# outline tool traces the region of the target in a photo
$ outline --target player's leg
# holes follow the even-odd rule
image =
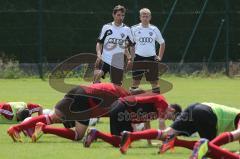
[[[112,66],[110,68],[110,76],[111,82],[117,85],[121,86],[122,85],[123,75],[123,70],[121,69],[116,68]]]
[[[219,146],[226,144],[230,142],[234,141],[233,133],[231,132],[225,132],[221,134],[209,142],[211,142],[211,143],[216,145]],[[240,132],[238,131],[236,131],[236,136],[237,134],[237,132]]]
[[[21,137],[19,133],[24,130],[28,131],[30,129],[34,129],[36,124],[36,123],[41,122],[47,124],[47,125],[52,124],[58,120],[54,118],[57,116],[53,116],[56,114],[51,114],[53,115],[42,115],[34,117],[32,117],[32,118],[17,125],[13,126],[10,127],[7,132],[9,135],[13,140],[13,141],[17,141],[21,142],[22,141]],[[29,135],[31,135],[30,133]]]
[[[142,104],[138,103],[134,106],[131,106],[127,109],[129,109],[131,113],[135,113],[136,119],[138,119],[142,121],[143,123],[144,121],[144,130],[151,129],[150,121],[156,119],[157,119],[158,115],[157,112],[158,114],[158,112],[154,104]],[[148,144],[151,145],[151,140],[147,140]],[[145,117],[148,116],[148,118]]]
[[[70,106],[75,106],[77,101],[77,100],[69,95],[69,94],[73,94],[79,90],[77,86],[76,88],[72,89],[61,101],[56,104],[55,109],[55,114],[61,121],[65,127],[66,128],[71,128],[76,127],[76,122],[74,121],[70,121],[62,120],[62,116],[63,116],[62,112],[67,111],[70,109]],[[74,140],[75,134],[72,130],[62,129],[55,129],[52,127],[47,127],[41,124],[37,124],[35,128],[35,131],[32,137],[32,140],[35,141],[40,138],[44,131],[45,129],[45,133],[53,133],[60,136],[59,134],[62,132],[63,132],[63,136],[61,137],[66,137],[66,138]],[[85,120],[87,121],[78,121],[80,122],[84,122],[81,124],[89,126],[88,125],[89,120]],[[82,107],[78,107],[84,109],[86,108],[83,105]],[[78,127],[77,128],[78,130]]]
[[[170,149],[172,149],[173,151],[174,147],[181,147],[186,148],[190,150],[193,150],[194,146],[197,141],[193,141],[185,140],[180,139],[174,136],[170,136],[166,138],[164,142],[163,140],[163,144],[159,147],[159,153],[164,153]]]
[[[237,141],[235,140],[240,140],[240,123],[239,116],[236,118],[235,125],[237,129],[231,132],[225,132],[221,134],[212,140],[211,143],[216,145],[219,146],[226,144],[230,142]]]
[[[120,142],[121,140],[120,136],[109,134],[111,133],[105,133],[98,130],[94,128],[92,128],[88,130],[85,140],[83,143],[84,147],[90,147],[91,143],[97,139],[101,139],[107,143],[108,143],[114,146],[115,147],[119,147]]]
[[[161,130],[151,129],[147,129],[147,130],[136,132],[132,132],[124,131],[122,135],[122,139],[120,147],[120,151],[125,154],[130,144],[135,141],[142,139],[150,140],[153,139],[157,139],[161,137],[162,133],[162,131]],[[141,122],[145,122],[154,119],[156,119],[157,115],[157,111],[154,105],[152,104],[140,104],[138,103],[134,106],[129,106],[128,109],[131,113],[130,114],[136,113],[135,114],[133,120],[136,119],[140,120]],[[150,118],[146,118],[147,115],[146,114],[152,115],[147,117],[149,117]],[[131,118],[130,119],[131,121]]]
[[[35,142],[43,135],[41,134],[53,134],[58,136],[64,138],[75,141],[80,140],[82,139],[86,131],[88,126],[84,123],[85,124],[75,121],[71,121],[71,126],[70,125],[70,121],[68,121],[68,125],[67,128],[59,128],[51,126],[46,125],[42,123],[38,123],[36,124],[34,133],[32,136],[32,141]],[[74,127],[75,125],[75,130],[71,129],[70,127]],[[66,123],[65,121],[65,125],[66,127]]]
[[[216,126],[217,120],[215,115],[214,115],[209,107],[200,105],[199,104],[195,104],[195,110],[194,108],[192,112],[187,112],[181,115],[181,118],[177,118],[171,126],[175,131],[179,132],[179,134],[190,136],[194,133],[197,132],[199,133],[201,137],[204,137],[209,139],[213,139],[216,135]],[[195,141],[191,141],[189,142],[178,139],[174,141],[174,146],[187,147],[185,148],[192,149],[195,143]]]
[[[131,86],[130,91],[132,91],[137,90],[139,86],[144,73],[144,71],[140,71],[140,69],[143,64],[143,63],[138,62],[142,60],[142,57],[138,55],[136,55],[134,59],[132,72],[132,76],[133,80],[132,87]]]
[[[120,136],[123,131],[128,131],[132,132],[133,130],[131,122],[131,118],[129,113],[127,109],[127,103],[120,101],[122,100],[118,100],[114,102],[113,105],[115,105],[113,110],[109,113],[110,121],[110,130],[111,134],[118,136]]]
[[[227,132],[223,133],[209,142],[205,139],[203,139],[196,143],[195,147],[194,145],[194,150],[192,156],[189,158],[195,158],[208,155],[207,156],[218,159],[218,158],[235,159],[239,159],[240,157],[240,156],[223,149],[220,147],[219,146],[223,145],[229,142],[231,142],[240,138],[240,127],[238,127],[238,129],[232,132]],[[239,120],[239,118],[237,118],[238,120],[238,122],[236,122],[236,127],[240,125]]]
[[[25,129],[26,130],[30,128],[35,128],[36,123],[40,122],[48,125],[55,123],[61,123],[62,121],[61,122],[62,113],[57,109],[55,109],[53,114],[47,115],[42,115],[35,117],[32,118],[13,127],[19,131],[21,131]],[[70,100],[67,98],[63,98],[62,100],[57,103],[55,107],[57,108],[63,106],[67,105],[67,106],[69,105],[70,106],[72,102],[72,100]]]
[[[153,129],[149,129],[147,130],[136,132],[129,132],[127,131],[123,132],[122,137],[121,143],[120,146],[120,150],[122,153],[126,153],[129,146],[132,142],[143,139],[150,140],[156,139],[160,139],[162,135],[162,130]]]
[[[115,147],[119,147],[121,139],[120,137],[120,133],[125,130],[130,131],[132,131],[131,122],[129,121],[125,121],[125,117],[121,117],[122,114],[123,116],[126,110],[125,104],[119,100],[117,100],[117,101],[113,103],[115,105],[113,110],[109,113],[110,121],[110,128],[111,134],[101,132],[94,128],[95,129],[89,129],[84,144],[85,147],[90,147],[90,146],[94,140],[98,139],[97,138],[101,139],[106,142],[114,146]]]
[[[94,69],[93,76],[93,83],[101,83],[101,79],[100,81],[101,77],[105,74],[104,73],[102,70],[98,69],[96,69],[95,71]]]
[[[76,121],[75,124],[76,124],[75,126],[75,130],[77,133],[77,137],[76,135],[75,140],[81,140],[84,136],[88,127],[89,123],[89,120],[85,120],[87,121]]]
[[[209,143],[208,146],[208,150],[207,157],[209,157],[215,159],[239,159],[240,157],[240,155],[238,155],[234,153],[227,150],[221,148],[221,147],[214,145],[216,144]]]
[[[108,63],[102,62],[101,62],[100,66],[101,64],[101,66],[99,70],[95,71],[94,72],[94,79],[93,83],[99,83],[101,80],[101,78],[105,78],[105,74],[108,72],[110,72],[110,65],[106,64]]]
[[[144,130],[151,129],[151,125],[150,121],[148,121],[144,123]],[[152,144],[151,140],[147,140],[148,145],[152,145]]]
[[[218,158],[227,159],[239,159],[240,156],[230,152],[226,150],[221,149],[220,147],[215,145],[211,143],[206,139],[202,138],[197,142],[196,143],[193,150],[192,154],[189,159],[195,159],[207,157],[210,157],[214,159],[220,159]]]
[[[160,90],[159,81],[158,82],[159,78],[159,73],[158,62],[155,61],[155,56],[148,57],[148,62],[145,63],[148,65],[149,69],[149,71],[145,72],[146,80],[147,81],[149,81],[152,87],[152,91],[153,93],[157,93],[160,94]]]
[[[183,112],[170,126],[178,135],[190,136],[197,131],[197,126],[195,122],[196,119],[194,118],[197,117],[193,115],[193,112],[187,111],[185,112]],[[184,147],[190,149],[192,149],[195,143],[195,141],[186,141],[175,138],[172,138],[171,134],[168,135],[168,136],[163,143],[163,144],[160,148],[160,153],[163,153],[170,149],[172,149],[175,147],[173,146]]]
[[[194,146],[197,141],[183,140],[182,140],[178,138],[176,138],[174,142],[174,146],[178,147],[182,147],[186,148],[190,150],[193,150]]]
[[[211,140],[215,138],[217,133],[216,124],[217,126],[217,119],[216,115],[215,115],[210,107],[203,105],[197,105],[194,110],[192,115],[194,116],[195,124],[196,127],[200,137],[203,138],[207,138],[205,139]]]
[[[157,93],[160,94],[160,89],[158,80],[154,80],[156,81],[150,81],[152,87],[152,91],[153,93]]]
[[[101,70],[102,64],[102,60],[98,58],[97,58],[94,66],[93,83],[100,83],[101,82],[100,79],[103,75],[103,71]]]
[[[132,88],[131,86],[130,91],[133,90],[138,89],[138,88],[140,84],[141,80],[136,80],[136,78],[133,79]]]

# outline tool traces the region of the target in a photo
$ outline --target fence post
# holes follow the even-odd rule
[[[178,0],[175,0],[173,5],[167,18],[166,22],[165,22],[163,27],[161,31],[162,33],[163,35],[164,33],[166,28],[169,22],[169,20],[170,20],[174,10],[176,7],[176,3],[177,5]]]
[[[215,40],[214,41],[212,48],[210,52],[210,53],[207,64],[207,68],[208,68],[212,58],[212,56],[216,47],[217,43],[221,33],[223,25],[225,21],[226,20],[222,19],[219,27],[218,28],[218,29]]]
[[[229,21],[230,23],[229,18],[229,0],[225,0],[225,11],[226,27],[226,36],[225,47],[226,51],[225,49],[226,54],[225,52],[226,64],[225,63],[226,70],[226,74],[228,77],[229,73],[229,43],[230,45],[229,40],[229,28],[230,30],[229,25]]]
[[[138,0],[135,0],[134,3],[134,12],[133,10],[134,18],[134,24],[137,24],[138,22],[139,17],[138,14]]]
[[[43,78],[43,68],[42,70],[43,64],[42,58],[43,54],[43,0],[38,0],[38,24],[37,28],[38,32],[38,52],[37,50],[38,56],[37,55],[38,59],[38,66],[39,76],[42,80]]]
[[[194,27],[190,37],[187,44],[183,54],[180,62],[180,65],[181,67],[184,62],[185,57],[187,53],[193,38],[195,34],[197,28],[204,12],[205,12],[206,7],[208,3],[208,0],[205,0],[204,4],[200,12],[200,14]]]

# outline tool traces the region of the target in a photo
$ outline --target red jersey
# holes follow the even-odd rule
[[[141,107],[144,105],[148,107],[149,107],[149,111],[150,112],[145,112],[145,116],[141,117],[143,118],[151,120],[158,118],[164,118],[165,114],[169,104],[167,102],[164,96],[151,93],[144,93],[144,94],[129,96],[121,98],[119,99],[122,101],[126,104],[128,105],[127,109],[131,114],[132,110],[137,110],[133,107]],[[133,117],[132,121],[135,122],[143,122],[148,120],[137,119],[134,119],[134,117]],[[155,114],[153,111],[150,107],[154,107],[156,111],[155,110]],[[132,116],[138,116],[136,114]]]
[[[85,86],[81,85],[76,87],[72,89],[65,95],[64,99],[57,104],[55,108],[62,112],[63,115],[69,120],[85,120],[90,118],[106,116],[110,115],[108,114],[111,110],[112,103],[119,99],[120,97],[124,97],[130,95],[130,93],[123,88],[119,86],[115,85],[111,83],[97,83],[89,86]],[[65,103],[68,102],[68,104]],[[70,97],[70,102],[69,100]]]
[[[95,83],[97,84],[93,84],[89,86],[79,86],[83,88],[84,88],[87,94],[93,94],[91,95],[97,94],[101,92],[109,93],[119,97],[124,97],[130,95],[130,93],[123,88],[119,86],[115,85],[111,83]]]

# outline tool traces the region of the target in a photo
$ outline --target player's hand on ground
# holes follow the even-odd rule
[[[151,140],[147,140],[148,146],[152,146],[152,144]]]

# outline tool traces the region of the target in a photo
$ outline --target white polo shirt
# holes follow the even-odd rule
[[[131,29],[133,36],[134,42],[136,43],[135,46],[135,54],[145,57],[155,56],[156,54],[156,50],[155,41],[156,41],[160,44],[164,43],[165,42],[160,31],[156,26],[149,24],[149,26],[144,28],[140,22],[139,24],[132,26]]]
[[[132,44],[133,43],[133,39],[130,28],[124,24],[120,25],[122,26],[116,26],[112,21],[111,23],[105,24],[102,28],[98,41],[99,42],[103,44],[102,56],[102,60],[106,63],[117,68],[122,69],[123,69],[124,63],[124,52],[125,48],[128,43]]]

